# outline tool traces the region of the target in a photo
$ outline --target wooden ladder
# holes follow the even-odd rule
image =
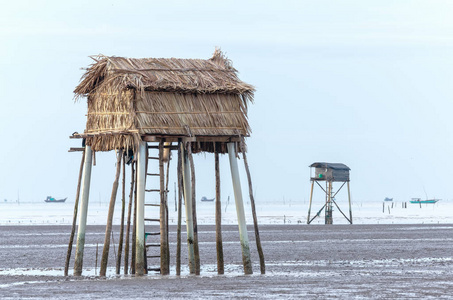
[[[160,239],[160,228],[161,224],[160,215],[160,197],[161,192],[160,187],[159,156],[159,151],[158,146],[152,145],[148,145],[147,150],[147,158],[145,191],[149,197],[145,196],[145,244],[146,249],[145,264],[148,271],[161,272],[160,261],[161,256],[160,251],[161,244]],[[157,170],[157,173],[150,173],[149,170]]]

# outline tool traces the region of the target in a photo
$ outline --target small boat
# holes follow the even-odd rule
[[[47,196],[46,200],[44,200],[45,202],[50,203],[62,203],[66,201],[67,197],[63,199],[55,199],[54,197],[48,196]]]
[[[442,199],[431,199],[421,200],[421,198],[412,198],[410,201],[410,203],[416,204],[420,204],[421,202],[421,204],[425,203],[428,204],[432,204],[436,203]]]
[[[389,198],[387,196],[384,200],[384,201],[389,202],[393,201],[393,198]]]
[[[202,202],[211,202],[215,200],[215,198],[209,199],[207,197],[203,196],[201,199]]]

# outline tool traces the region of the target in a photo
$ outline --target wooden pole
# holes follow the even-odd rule
[[[81,276],[82,272],[83,260],[83,256],[85,241],[85,234],[87,217],[87,213],[89,198],[89,193],[91,177],[92,157],[92,151],[90,146],[86,146],[82,179],[81,192],[81,200],[82,200],[80,208],[81,212],[79,216],[79,220],[76,250],[74,266],[74,276]]]
[[[70,259],[72,251],[73,242],[75,233],[76,224],[78,212],[79,197],[80,195],[81,183],[83,168],[85,156],[85,151],[83,151],[82,156],[79,172],[78,182],[76,195],[74,209],[72,226],[70,238],[68,246],[64,272],[64,276],[68,276],[68,272]]]
[[[198,233],[197,225],[196,204],[196,192],[195,185],[196,187],[195,176],[195,170],[192,152],[191,147],[192,149],[191,142],[187,142],[187,148],[188,156],[190,164],[191,176],[192,207],[193,233],[194,252],[195,266],[195,274],[200,276],[200,258],[199,254]]]
[[[168,244],[167,237],[168,239],[167,232],[167,224],[166,209],[165,184],[164,161],[164,148],[163,150],[164,141],[159,142],[159,162],[160,184],[160,253],[161,259],[160,266],[161,270],[160,271],[161,275],[168,275],[169,273],[168,255],[167,254],[168,249],[167,248]]]
[[[125,169],[125,159],[126,161],[125,153],[123,153],[122,168],[122,201],[121,220],[120,235],[119,240],[118,251],[118,255],[116,265],[116,274],[120,274],[121,261],[122,255],[123,240],[124,234],[124,225],[125,209],[126,205],[125,194],[125,178],[126,174]]]
[[[187,152],[182,142],[181,145],[183,156],[182,170],[184,191],[186,222],[187,238],[189,266],[190,274],[195,274],[195,264],[194,245],[193,238],[194,240],[193,225],[192,202],[191,180],[190,171],[190,166],[188,157]]]
[[[169,235],[169,214],[168,207],[169,177],[170,167],[171,153],[171,149],[172,143],[165,143],[169,146],[168,148],[170,149],[168,155],[166,163],[167,165],[165,176],[166,183],[165,184],[165,205],[166,225],[166,235],[167,233],[166,242],[166,246],[167,252],[166,250],[167,260],[167,269],[170,270],[170,256]],[[164,155],[165,157],[165,153],[164,151]]]
[[[216,240],[217,262],[217,266],[218,274],[224,274],[224,267],[223,246],[222,242],[221,219],[221,197],[220,183],[219,160],[219,154],[217,151],[217,144],[215,144],[215,169],[216,191],[216,198],[215,213],[216,235]]]
[[[235,143],[229,143],[227,144],[230,163],[230,167],[233,185],[236,207],[237,214],[240,239],[242,251],[242,255],[244,270],[244,274],[253,274],[252,265],[250,257],[250,253],[249,242],[248,238],[243,201],[238,167],[236,156]]]
[[[310,224],[310,218],[312,202],[313,192],[314,186],[314,182],[312,179],[311,189],[310,193],[309,206],[307,220],[307,224]]]
[[[136,239],[137,209],[137,162],[134,163],[135,167],[135,171],[134,175],[135,179],[134,186],[134,193],[133,198],[134,196],[133,213],[132,231],[131,252],[131,274],[135,274],[135,267],[136,261],[135,257],[136,253]]]
[[[144,236],[145,238],[144,223],[144,211],[145,189],[146,170],[147,150],[147,142],[140,142],[140,144],[137,159],[138,159],[137,168],[137,204],[136,208],[137,212],[136,223],[136,235],[135,264],[135,275],[141,276],[145,274],[145,243]]]
[[[117,161],[116,173],[115,178],[113,185],[112,190],[109,207],[107,224],[105,234],[104,244],[102,256],[101,261],[100,272],[100,276],[105,277],[106,275],[110,243],[110,238],[112,231],[112,226],[114,210],[117,193],[121,168],[121,163],[123,154],[123,150],[119,150]]]
[[[129,197],[128,214],[127,218],[126,233],[125,249],[124,264],[124,274],[126,275],[128,274],[129,260],[129,243],[130,239],[129,234],[130,234],[131,216],[132,208],[133,196],[135,181],[135,177],[134,162],[132,162],[131,165],[131,185]]]
[[[247,176],[249,188],[249,193],[251,204],[253,220],[254,221],[255,239],[256,243],[260,261],[260,268],[261,274],[265,274],[265,263],[264,256],[262,248],[259,234],[258,223],[256,212],[255,202],[254,200],[252,182],[248,163],[246,154],[246,150],[244,145],[244,141],[242,139],[241,143],[244,162],[244,164]]]
[[[181,233],[182,211],[181,212],[182,205],[182,163],[181,142],[179,142],[178,153],[177,178],[178,177],[178,209],[177,232],[177,238],[176,261],[176,275],[180,276],[181,266]]]
[[[349,182],[347,182],[348,194],[349,206],[350,224],[353,224],[352,213],[351,199],[350,192],[350,187]]]

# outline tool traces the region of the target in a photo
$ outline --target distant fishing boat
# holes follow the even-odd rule
[[[410,201],[410,203],[416,204],[420,204],[421,202],[421,204],[425,203],[428,204],[432,204],[436,203],[442,199],[431,199],[421,200],[421,198],[412,198]]]
[[[44,200],[45,202],[50,203],[62,203],[66,201],[67,197],[63,199],[55,199],[54,197],[48,196],[47,196],[46,200]]]
[[[383,200],[387,202],[393,201],[393,198],[389,198],[387,197]]]
[[[215,200],[215,198],[209,199],[207,197],[203,196],[201,199],[202,202],[211,202]]]

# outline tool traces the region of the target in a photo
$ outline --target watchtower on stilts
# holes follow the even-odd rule
[[[244,137],[249,137],[250,129],[247,119],[247,105],[253,101],[254,87],[239,80],[236,70],[220,50],[216,49],[212,58],[206,60],[198,59],[166,59],[160,58],[132,59],[120,57],[94,56],[94,62],[87,70],[75,91],[76,99],[87,96],[88,108],[85,133],[74,133],[72,138],[81,138],[84,142],[83,152],[74,217],[74,226],[78,209],[79,192],[81,198],[74,269],[74,275],[82,275],[82,269],[92,160],[96,152],[113,150],[117,152],[117,170],[109,210],[100,275],[105,276],[112,224],[112,216],[118,187],[121,165],[123,169],[123,221],[125,205],[124,185],[125,161],[131,164],[131,183],[129,200],[128,225],[133,215],[132,261],[131,266],[136,275],[142,275],[148,272],[151,258],[160,261],[157,268],[163,276],[170,273],[170,250],[168,236],[168,207],[167,203],[169,167],[173,152],[177,152],[177,164],[179,200],[176,264],[176,274],[180,275],[181,227],[182,194],[185,200],[187,242],[190,274],[200,274],[200,264],[196,210],[195,171],[192,153],[210,152],[215,154],[216,194],[216,228],[218,273],[223,274],[224,266],[221,233],[219,155],[228,153],[236,205],[243,262],[245,274],[252,274],[252,267],[237,159],[241,152],[247,174],[261,273],[265,272],[264,258],[260,241],[250,174],[247,161]],[[129,224],[126,230],[125,274],[127,274],[129,235]],[[75,227],[73,226],[65,269],[66,276],[68,267]],[[149,249],[154,247],[160,250],[151,255]],[[117,273],[119,273],[120,260],[117,264]],[[148,243],[153,237],[155,242]],[[154,209],[154,215],[148,215]]]
[[[308,213],[307,220],[307,224],[310,224],[315,218],[320,216],[321,213],[324,209],[325,215],[325,224],[333,224],[333,203],[350,224],[352,224],[352,215],[350,191],[350,178],[349,174],[350,168],[343,164],[339,163],[334,163],[316,162],[309,166],[315,169],[315,175],[310,177],[311,183],[311,188]],[[312,203],[314,186],[315,182],[325,194],[325,203],[319,211],[312,218],[310,217]],[[336,202],[335,197],[338,194],[345,184],[347,184],[349,208],[349,218],[345,215]],[[333,191],[333,182],[338,182],[342,183],[340,187],[337,191]],[[319,183],[325,181],[325,188]],[[312,170],[310,174],[313,174]]]

